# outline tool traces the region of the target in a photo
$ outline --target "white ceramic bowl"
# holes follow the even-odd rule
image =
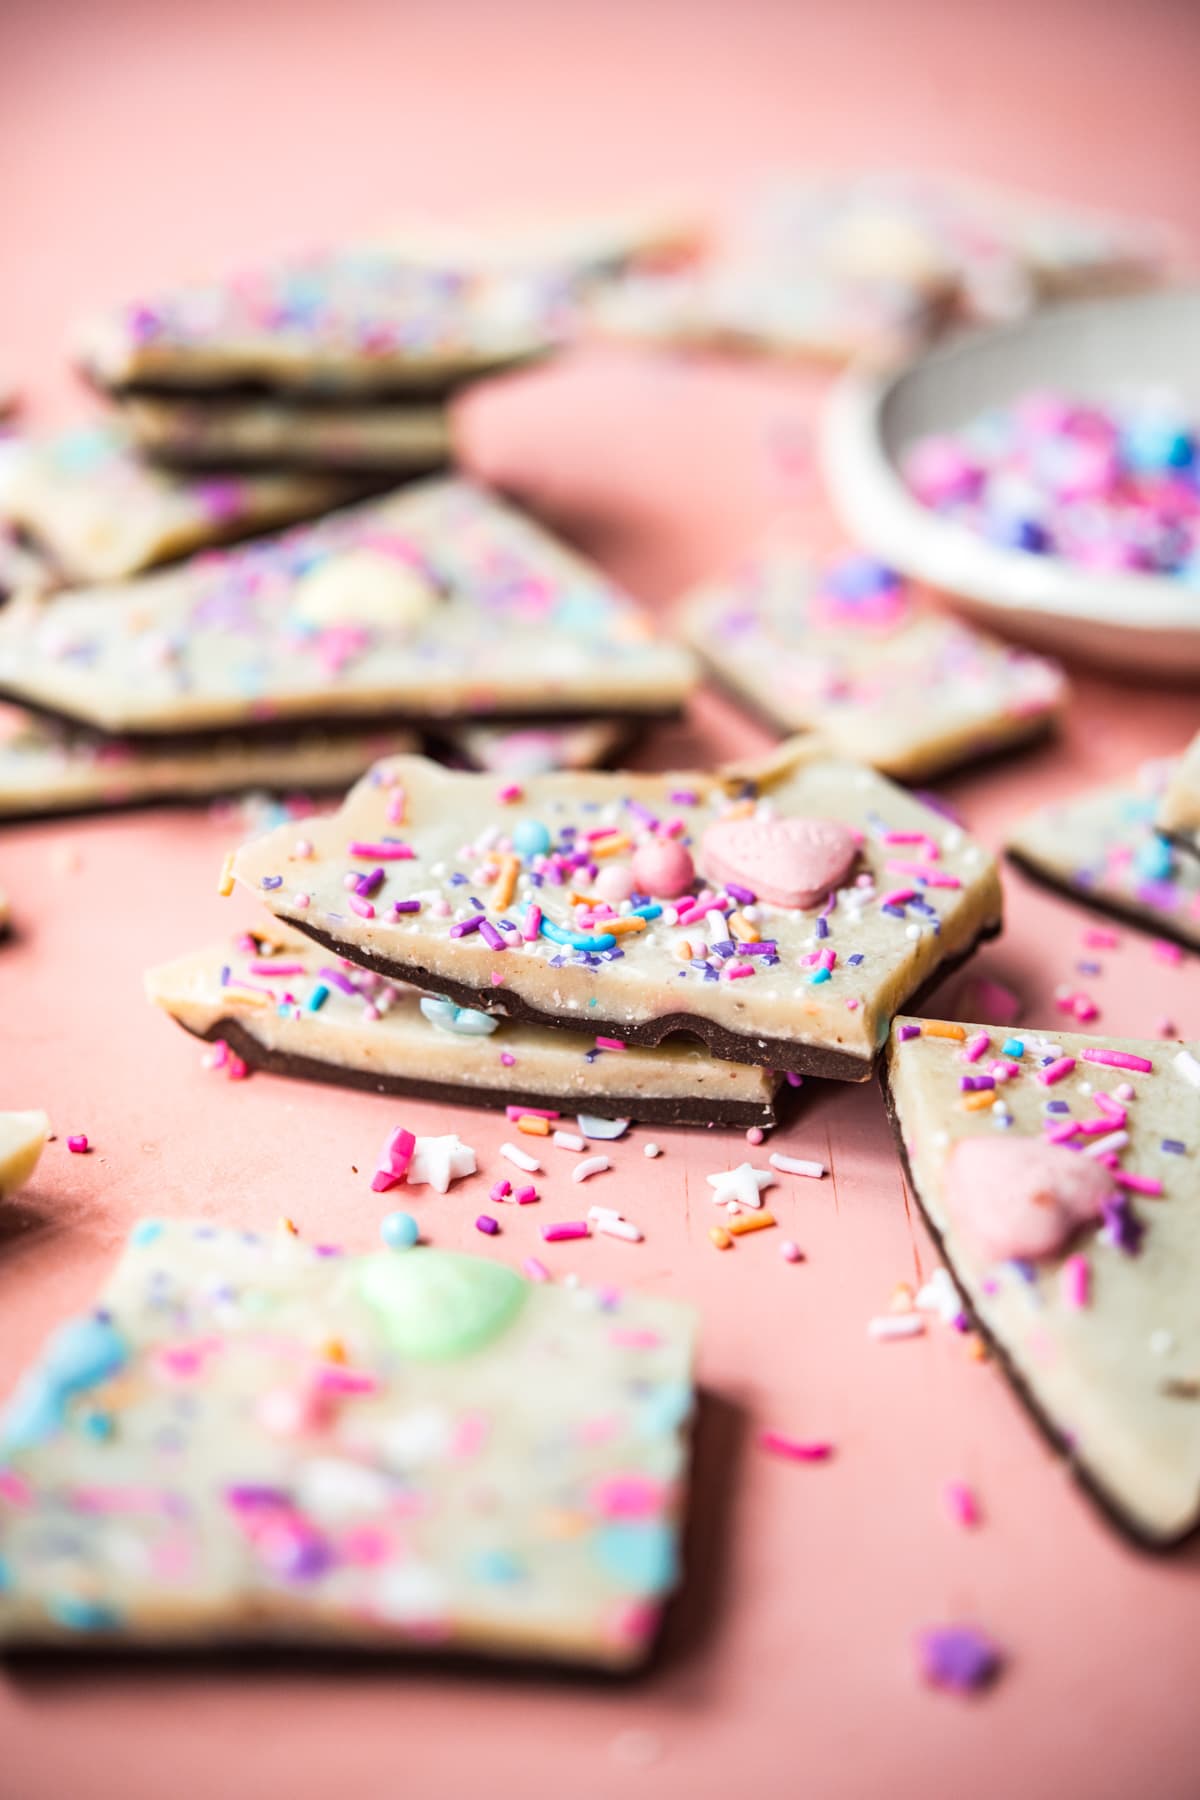
[[[959,429],[988,408],[1005,405],[1030,389],[1056,388],[1086,401],[1110,401],[1121,392],[1163,388],[1179,396],[1190,417],[1200,419],[1200,289],[1173,289],[1053,307],[1009,327],[970,333],[935,348],[896,373],[853,368],[842,377],[827,402],[822,431],[822,461],[834,506],[853,537],[883,560],[949,596],[956,604],[1012,635],[1081,660],[1185,678],[1200,677],[1200,592],[1166,576],[1088,572],[1060,559],[996,547],[966,527],[932,512],[909,494],[899,470],[907,449],[921,436]]]

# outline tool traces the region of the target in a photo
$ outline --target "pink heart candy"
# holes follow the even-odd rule
[[[1100,1162],[1061,1146],[1026,1137],[972,1137],[956,1143],[946,1165],[945,1200],[954,1220],[988,1260],[1039,1259],[1058,1254],[1082,1224],[1098,1219],[1113,1190],[1112,1175]]]
[[[814,905],[846,878],[856,858],[859,847],[850,829],[834,820],[793,816],[770,819],[747,817],[713,822],[705,831],[700,851],[707,879],[720,883],[732,882],[750,889],[763,901],[784,907],[805,908]]]

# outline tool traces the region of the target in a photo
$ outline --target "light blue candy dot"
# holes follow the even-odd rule
[[[519,820],[512,833],[512,842],[517,853],[523,857],[530,857],[547,854],[551,845],[551,836],[546,826],[539,821],[531,818]]]
[[[130,1234],[130,1244],[136,1247],[144,1247],[156,1241],[162,1234],[164,1228],[161,1222],[153,1219],[146,1219],[138,1222],[133,1228]]]
[[[411,1214],[401,1211],[395,1211],[384,1218],[381,1224],[381,1236],[385,1245],[396,1250],[404,1250],[412,1248],[418,1241],[420,1235],[418,1222]]]
[[[1174,854],[1167,840],[1153,835],[1138,851],[1135,857],[1135,864],[1138,874],[1149,881],[1162,881],[1171,878],[1174,866]]]
[[[630,1592],[656,1594],[667,1590],[675,1581],[677,1570],[677,1556],[674,1532],[662,1522],[661,1521],[616,1522],[605,1525],[594,1538],[594,1552],[605,1571],[618,1586]]]
[[[1017,1037],[1010,1037],[1002,1044],[1002,1054],[1007,1058],[1018,1059],[1023,1056],[1025,1047],[1024,1042]]]

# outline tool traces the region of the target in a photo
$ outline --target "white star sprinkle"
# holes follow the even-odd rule
[[[745,1207],[761,1208],[763,1204],[762,1191],[776,1182],[776,1175],[770,1170],[756,1169],[747,1161],[734,1168],[705,1178],[714,1191],[712,1197],[714,1203],[727,1205],[732,1202]]]
[[[452,1181],[475,1173],[477,1168],[476,1156],[472,1148],[464,1143],[454,1134],[436,1137],[418,1137],[407,1173],[407,1182],[411,1185],[430,1185],[438,1192],[445,1193]]]

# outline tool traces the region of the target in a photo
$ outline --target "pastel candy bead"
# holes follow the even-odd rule
[[[638,890],[639,882],[632,865],[620,863],[606,865],[601,869],[593,885],[595,893],[605,901],[616,904],[629,899]]]
[[[988,1261],[1037,1260],[1058,1254],[1083,1224],[1098,1219],[1113,1190],[1111,1173],[1098,1162],[1062,1146],[1022,1137],[973,1137],[957,1142],[947,1162],[944,1189],[947,1206],[956,1224]]]
[[[690,891],[695,878],[695,868],[692,856],[684,845],[673,839],[653,839],[638,846],[632,860],[632,873],[640,890],[662,898],[675,899]]]
[[[383,1242],[391,1249],[404,1250],[411,1248],[417,1243],[420,1234],[418,1222],[413,1215],[403,1211],[396,1211],[387,1215],[381,1223],[380,1231]]]
[[[529,1290],[526,1281],[504,1265],[450,1252],[416,1249],[404,1256],[380,1254],[362,1260],[355,1277],[360,1294],[374,1311],[380,1329],[397,1355],[417,1361],[444,1361],[476,1351],[502,1333],[513,1321]]]
[[[800,817],[771,819],[743,818],[716,821],[705,831],[700,852],[706,877],[717,883],[733,882],[752,889],[762,901],[785,907],[804,908],[814,905],[845,879],[857,858],[858,845],[850,829],[835,820]]]
[[[551,846],[551,834],[543,822],[530,818],[518,822],[512,832],[513,849],[522,857],[527,858],[546,854]]]

